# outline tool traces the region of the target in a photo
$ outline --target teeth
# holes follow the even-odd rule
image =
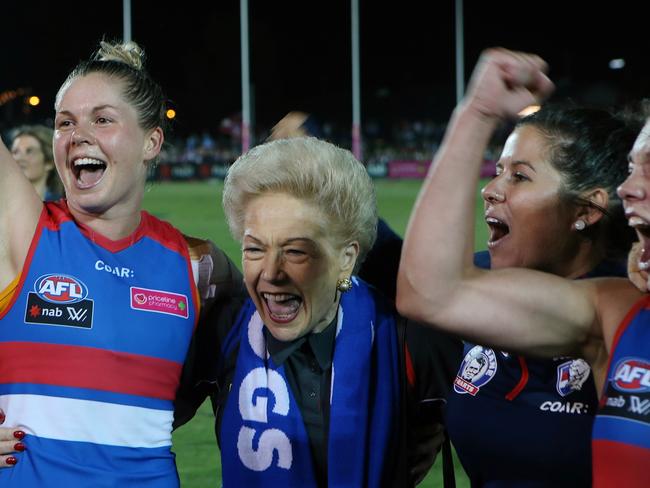
[[[650,223],[640,217],[636,216],[633,216],[628,219],[628,225],[635,228],[644,227],[649,227]]]
[[[295,295],[287,294],[277,294],[263,293],[263,295],[265,299],[277,302],[281,302],[290,299],[295,298]]]
[[[638,265],[639,270],[642,271],[648,270],[650,267],[650,262],[646,261],[647,262],[639,262]]]
[[[499,220],[495,218],[491,217],[486,217],[486,219],[485,219],[487,223],[497,224],[501,224],[502,222]]]
[[[104,166],[106,164],[102,161],[97,159],[91,158],[81,158],[74,161],[74,165],[75,167],[88,165],[100,166]]]

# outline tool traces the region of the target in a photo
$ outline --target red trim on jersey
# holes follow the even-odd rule
[[[602,488],[620,487],[629,488],[648,488],[650,477],[648,471],[648,466],[650,462],[650,449],[619,442],[599,439],[592,441],[593,468],[593,488]]]
[[[521,376],[519,381],[515,387],[511,391],[505,395],[505,398],[510,401],[514,400],[521,392],[525,387],[529,379],[529,372],[525,358],[521,356],[518,356],[519,361],[521,369]]]
[[[151,215],[147,211],[142,211],[142,221],[146,227],[146,237],[152,239],[168,249],[182,255],[185,260],[188,276],[190,280],[190,286],[192,294],[195,317],[193,330],[197,328],[200,311],[200,298],[192,267],[188,243],[178,229],[168,222],[159,219]]]
[[[63,198],[55,202],[44,202],[44,208],[47,218],[43,221],[44,226],[50,230],[58,230],[61,224],[68,221],[74,221],[69,211],[66,200]]]
[[[611,366],[611,362],[616,348],[621,337],[636,315],[642,308],[648,308],[650,305],[650,295],[644,295],[634,304],[626,314],[617,328],[617,329],[609,349],[609,356],[605,372],[609,373]],[[605,400],[604,395],[607,385],[607,378],[600,394],[601,402]]]
[[[0,342],[0,383],[30,383],[85,388],[171,400],[175,398],[181,371],[181,364],[174,361],[122,352],[112,351],[89,347],[27,342]]]
[[[195,315],[194,330],[197,326],[200,309],[200,297],[194,280],[188,246],[182,234],[172,225],[153,216],[144,210],[140,212],[141,219],[138,227],[130,236],[114,241],[96,232],[89,227],[75,220],[70,211],[66,200],[62,198],[56,202],[47,202],[44,207],[50,219],[44,219],[43,225],[51,230],[58,230],[61,224],[68,221],[73,221],[83,235],[98,245],[113,253],[121,251],[129,247],[144,237],[150,238],[170,250],[181,254],[185,259],[189,277],[190,277]]]
[[[72,221],[78,226],[82,234],[98,245],[113,253],[121,251],[127,248],[144,237],[149,237],[172,251],[178,252],[187,247],[181,234],[170,224],[154,217],[145,211],[140,211],[140,223],[133,233],[121,239],[112,240],[97,232],[88,226],[75,220],[69,209],[66,199],[62,199],[56,202],[46,202],[45,205],[51,218],[52,222],[47,225],[51,230],[57,230],[62,222]]]
[[[415,387],[416,380],[416,376],[415,371],[413,364],[412,357],[407,344],[404,343],[406,376],[407,380],[409,386],[413,388]]]

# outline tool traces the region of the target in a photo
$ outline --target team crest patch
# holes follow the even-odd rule
[[[189,318],[188,300],[185,295],[173,293],[165,291],[134,287],[130,287],[130,303],[132,309],[150,312],[160,313],[178,316],[185,318]]]
[[[564,397],[576,391],[581,390],[583,385],[590,375],[590,367],[587,362],[582,359],[572,359],[557,366],[557,377],[556,388],[559,394]]]
[[[480,388],[489,382],[495,376],[497,369],[497,362],[494,350],[477,345],[472,348],[465,356],[461,364],[457,375],[454,381],[454,391],[460,394],[464,394],[468,393],[473,396],[479,392]]]
[[[29,292],[27,302],[24,323],[77,327],[91,329],[93,321],[93,311],[94,301],[88,298],[89,291],[86,285],[80,280],[73,276],[60,274],[49,274],[39,277],[34,284],[34,292]]]

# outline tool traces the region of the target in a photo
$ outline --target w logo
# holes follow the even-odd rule
[[[68,314],[68,318],[73,321],[80,322],[84,321],[87,315],[88,310],[83,308],[77,309],[73,307],[66,307]]]
[[[630,398],[631,402],[629,408],[629,410],[633,413],[641,415],[647,415],[650,411],[650,399],[643,399],[636,396],[631,396]]]
[[[27,301],[24,323],[28,324],[32,324],[73,327],[78,328],[91,329],[93,324],[93,317],[94,301],[91,299],[83,299],[74,303],[55,303],[44,299],[34,292],[30,292]]]

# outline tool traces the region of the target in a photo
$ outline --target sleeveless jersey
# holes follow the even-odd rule
[[[582,359],[563,357],[551,359],[526,358],[466,342],[465,353],[448,399],[447,414],[447,427],[453,444],[473,486],[492,487],[587,487],[591,485],[591,431],[598,404],[597,393],[589,365]],[[608,276],[625,274],[625,268],[618,263],[605,262],[593,271],[588,276]],[[485,252],[475,255],[475,265],[489,269],[489,254]]]
[[[612,345],[606,381],[593,431],[593,452],[594,456],[593,477],[595,487],[621,486],[626,488],[645,487],[650,486],[650,474],[648,470],[650,463],[650,296],[645,296],[630,310],[618,329]]]
[[[179,483],[173,454],[170,450],[174,400],[182,367],[197,319],[198,301],[186,244],[181,234],[170,225],[142,212],[140,225],[132,235],[119,241],[111,241],[76,223],[71,216],[64,201],[45,204],[15,293],[8,307],[0,316],[0,406],[6,413],[6,424],[24,431],[27,450],[13,454],[19,459],[16,467],[0,470],[0,485],[46,487],[177,487]]]

